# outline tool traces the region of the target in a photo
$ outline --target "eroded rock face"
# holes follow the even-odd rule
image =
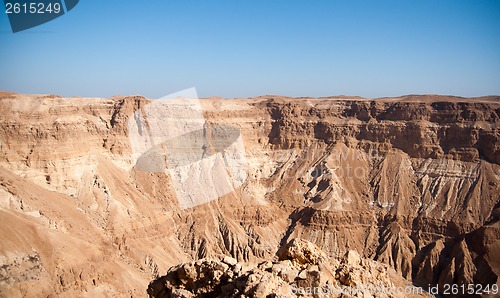
[[[342,259],[328,259],[318,247],[307,241],[298,239],[294,239],[281,249],[278,260],[273,262],[269,261],[262,262],[256,266],[244,266],[227,257],[215,259],[202,259],[172,267],[165,276],[159,278],[151,283],[148,288],[148,294],[152,297],[297,297],[310,295],[316,297],[341,297],[346,294],[355,297],[423,297],[431,297],[420,289],[412,287],[408,281],[397,275],[395,271],[387,266],[377,262],[363,258],[355,251],[348,251]],[[406,295],[396,292],[396,287],[412,289],[414,293]],[[385,293],[376,293],[376,287],[380,289],[387,289]]]
[[[227,255],[244,264],[268,262],[294,239],[304,239],[321,248],[322,256],[303,256],[288,250],[289,256],[273,263],[276,272],[286,268],[279,278],[289,286],[299,276],[308,276],[299,265],[326,257],[334,274],[347,252],[356,251],[362,260],[369,259],[385,264],[416,285],[472,282],[484,284],[497,284],[500,273],[499,211],[500,175],[500,97],[490,97],[469,99],[437,96],[412,96],[371,100],[342,98],[298,99],[267,97],[228,100],[218,99],[200,100],[207,125],[216,124],[239,128],[245,149],[248,177],[235,191],[209,203],[186,209],[180,207],[171,177],[165,173],[150,173],[135,166],[127,129],[130,117],[151,100],[138,96],[103,99],[62,98],[54,95],[24,95],[0,93],[0,212],[0,296],[24,295],[144,295],[149,282],[177,264]],[[318,271],[325,272],[318,261]]]

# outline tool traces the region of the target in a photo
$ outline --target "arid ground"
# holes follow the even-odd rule
[[[26,95],[1,92],[0,102],[0,297],[147,296],[148,285],[153,281],[148,294],[187,297],[192,294],[265,296],[272,293],[286,295],[290,286],[377,284],[392,285],[440,286],[441,292],[447,284],[499,285],[500,267],[500,96],[469,98],[432,95],[415,95],[392,98],[367,99],[358,97],[294,98],[271,96],[235,99],[208,98],[198,100],[204,123],[200,136],[209,138],[199,144],[197,134],[178,136],[177,143],[190,142],[187,151],[176,151],[179,163],[172,169],[171,155],[155,152],[166,164],[165,168],[155,169],[140,166],[132,144],[130,124],[147,123],[146,130],[153,126],[140,111],[155,101],[139,96],[100,98],[65,98],[55,95]],[[188,160],[196,147],[203,148],[201,160]],[[238,141],[238,147],[228,154],[228,140]],[[227,158],[239,161],[235,172]],[[204,199],[185,195],[200,192]],[[176,177],[177,166],[186,170]]]

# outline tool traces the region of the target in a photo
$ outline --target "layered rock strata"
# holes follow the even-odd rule
[[[386,264],[415,285],[476,284],[497,284],[500,271],[500,213],[500,166],[500,97],[466,98],[435,96],[411,96],[378,99],[340,98],[286,98],[274,96],[228,100],[216,98],[200,100],[206,125],[225,125],[238,128],[245,148],[248,176],[243,184],[219,199],[187,209],[181,208],[170,176],[166,173],[146,172],[137,167],[130,144],[128,125],[131,115],[152,101],[139,96],[107,98],[64,98],[54,95],[24,95],[2,92],[0,102],[0,216],[3,223],[0,232],[0,295],[125,295],[142,296],[149,282],[177,264],[225,255],[247,264],[271,260],[278,250],[295,238],[308,240],[316,245],[330,258],[340,260],[350,251],[356,251],[363,258]]]

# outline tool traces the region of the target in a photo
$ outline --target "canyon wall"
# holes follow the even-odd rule
[[[345,98],[287,98],[275,96],[229,100],[214,98],[200,100],[206,126],[227,125],[238,129],[245,148],[247,179],[242,185],[216,200],[189,208],[182,208],[174,189],[176,185],[168,173],[145,171],[136,165],[128,131],[130,117],[153,101],[140,96],[107,98],[63,98],[56,95],[24,95],[2,92],[0,97],[0,218],[3,223],[0,234],[0,296],[21,295],[123,295],[144,296],[150,281],[165,274],[172,265],[226,254],[247,265],[272,259],[280,248],[297,237],[315,243],[330,259],[341,259],[352,249],[363,257],[387,265],[415,285],[444,284],[497,284],[500,271],[500,130],[500,97],[466,98],[433,95],[375,99]]]

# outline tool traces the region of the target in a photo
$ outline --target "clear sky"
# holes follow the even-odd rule
[[[500,94],[500,0],[474,0],[364,1],[306,1],[206,0],[200,1],[178,0],[152,0],[142,1],[120,0],[82,0],[75,8],[60,18],[27,31],[12,33],[5,12],[0,13],[0,89],[24,93],[53,93],[65,96],[99,96],[139,94],[154,98],[194,86],[200,96],[246,97],[270,94],[293,96],[323,96],[344,94],[374,97],[430,93],[469,96]]]

